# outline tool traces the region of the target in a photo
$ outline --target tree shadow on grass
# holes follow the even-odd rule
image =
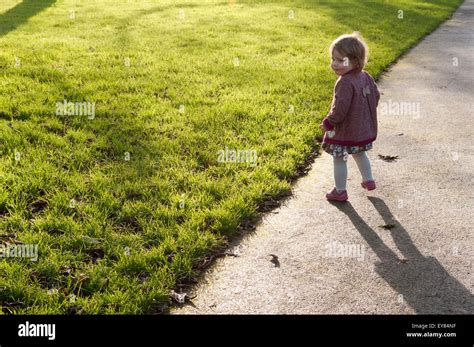
[[[369,197],[369,199],[381,216],[386,224],[395,224],[389,231],[397,247],[404,256],[404,260],[400,259],[380,238],[377,234],[359,215],[350,203],[343,204],[337,203],[331,203],[347,215],[361,235],[370,246],[380,260],[375,265],[376,272],[395,290],[402,295],[394,300],[408,304],[418,314],[474,314],[474,301],[473,296],[467,288],[455,278],[449,274],[443,266],[436,258],[423,256],[413,243],[408,233],[395,218],[383,200],[375,197]]]
[[[0,36],[4,36],[10,32],[16,30],[20,26],[24,24],[32,17],[36,15],[56,2],[56,0],[23,0],[23,1],[0,15]]]

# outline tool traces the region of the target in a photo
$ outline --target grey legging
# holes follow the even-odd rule
[[[337,158],[333,156],[334,168],[334,176],[336,187],[338,191],[346,190],[346,186],[348,173],[347,166],[347,161],[342,157],[337,157]],[[368,157],[366,151],[363,151],[352,155],[357,165],[362,176],[363,181],[373,180],[371,169],[371,165]]]

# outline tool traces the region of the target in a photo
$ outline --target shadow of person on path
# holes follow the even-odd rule
[[[404,256],[404,260],[399,259],[397,255],[384,243],[377,234],[359,215],[350,203],[343,204],[330,202],[347,215],[365,240],[373,250],[379,259],[375,266],[376,272],[395,290],[402,296],[393,300],[401,299],[414,309],[417,314],[474,314],[474,303],[473,296],[465,286],[449,274],[436,258],[423,256],[413,243],[408,233],[395,218],[383,200],[375,197],[368,198],[382,217],[386,224],[392,224],[396,226],[389,231],[397,247]]]
[[[50,6],[56,2],[56,0],[24,0],[12,8],[8,10],[4,13],[0,15],[0,36],[4,36],[10,32],[16,30],[20,26],[28,21],[28,19],[34,16],[43,10]]]

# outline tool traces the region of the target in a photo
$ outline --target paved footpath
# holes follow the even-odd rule
[[[329,203],[323,195],[333,187],[332,158],[327,152],[317,159],[308,175],[298,180],[294,187],[294,196],[286,201],[284,205],[265,216],[256,231],[233,246],[239,257],[220,258],[209,268],[194,291],[193,304],[172,310],[173,314],[259,314],[349,314],[474,313],[473,290],[474,232],[473,228],[474,186],[474,0],[467,0],[452,17],[398,61],[377,83],[382,94],[379,106],[379,133],[373,149],[368,152],[378,189],[367,193],[360,186],[361,178],[354,160],[349,158],[348,203]],[[379,155],[399,156],[391,162],[380,159]],[[278,256],[279,266],[271,262],[270,253]]]

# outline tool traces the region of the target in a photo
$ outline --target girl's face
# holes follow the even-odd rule
[[[335,73],[339,76],[343,75],[355,67],[347,57],[343,57],[334,47],[332,54],[331,61],[331,67]]]

